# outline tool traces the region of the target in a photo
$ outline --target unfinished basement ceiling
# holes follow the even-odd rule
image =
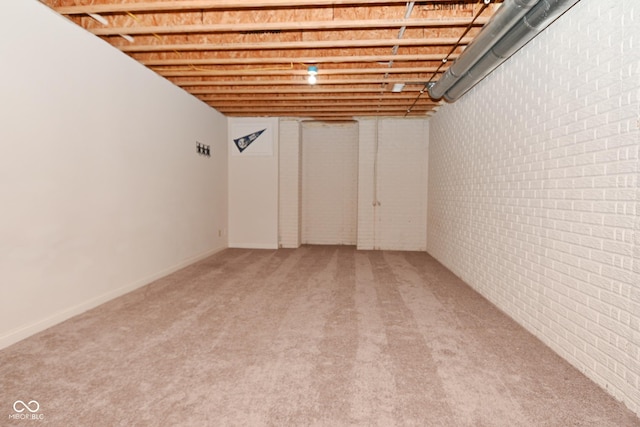
[[[431,1],[279,0],[40,0],[45,4],[218,110],[228,116],[249,116],[308,117],[325,120],[372,116],[420,117],[430,113],[439,103],[430,99],[425,90],[425,83],[437,80],[497,9],[500,1]],[[317,83],[311,86],[307,81],[309,66],[317,67]],[[401,92],[392,91],[395,85],[403,86]]]

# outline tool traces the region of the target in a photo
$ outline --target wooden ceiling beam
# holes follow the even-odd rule
[[[392,39],[350,40],[314,40],[290,42],[237,43],[202,43],[180,44],[140,45],[123,45],[118,48],[124,52],[155,52],[172,51],[176,52],[187,51],[231,51],[254,50],[280,50],[303,49],[332,49],[351,48],[407,46],[416,47],[466,45],[473,41],[471,37],[460,38],[449,38]]]
[[[401,106],[405,108],[412,105],[415,100],[410,98],[406,98],[395,101],[368,100],[350,101],[345,101],[350,105],[355,105],[363,107],[368,107],[385,105],[390,106]],[[270,101],[266,104],[262,101],[257,100],[256,102],[262,105],[275,106],[301,107],[306,105],[307,102],[311,106],[334,106],[344,101],[333,102],[329,100],[324,102],[320,101],[296,101],[294,102]],[[243,101],[228,102],[206,101],[202,101],[217,108],[230,107],[236,107],[247,106],[249,100]],[[421,100],[415,105],[420,105],[434,107],[441,104],[428,100],[428,97],[426,102]]]
[[[276,115],[280,115],[280,113],[288,113],[294,111],[307,113],[320,112],[373,112],[391,111],[402,112],[400,111],[406,112],[408,108],[404,107],[390,107],[380,106],[380,107],[373,105],[368,107],[350,106],[341,107],[337,105],[326,107],[301,108],[299,107],[292,108],[286,107],[277,107],[277,106],[245,108],[239,107],[235,108],[220,108],[219,111],[224,113],[231,112],[243,112],[243,111],[259,113],[268,113]],[[431,109],[433,106],[420,106],[416,105],[410,111],[422,111]]]
[[[354,110],[350,111],[340,111],[336,112],[324,111],[283,111],[276,114],[271,114],[267,112],[259,112],[223,111],[219,112],[227,116],[264,117],[302,117],[315,119],[329,117],[351,118],[356,117],[383,117],[396,116],[405,117],[410,115],[414,117],[420,116],[425,117],[433,110],[423,110],[407,112],[406,110],[394,110],[390,111],[384,110],[377,111],[365,110]]]
[[[307,113],[291,113],[279,116],[280,117],[293,117],[317,121],[350,121],[357,117],[388,117],[423,118],[429,114],[429,111],[425,112],[419,112],[414,113],[398,112],[394,114],[388,112],[384,113],[373,113],[367,112],[352,114],[354,113],[317,113],[310,115]],[[267,114],[235,113],[226,113],[227,116],[232,117],[271,117]]]
[[[122,34],[134,35],[151,34],[191,34],[196,33],[201,34],[222,32],[227,33],[243,33],[285,31],[309,31],[355,29],[370,29],[412,27],[430,28],[439,27],[465,27],[472,22],[473,18],[459,18],[425,19],[413,18],[415,19],[378,19],[362,20],[306,21],[234,23],[222,24],[176,25],[109,27],[99,27],[86,29],[96,35],[103,36],[116,36]],[[487,22],[488,18],[479,18],[474,22],[474,26],[480,26]]]
[[[330,101],[334,103],[339,103],[345,101],[365,101],[369,102],[374,101],[397,101],[414,100],[417,96],[416,92],[411,92],[403,93],[390,93],[369,95],[365,94],[346,95],[336,94],[315,95],[311,94],[303,95],[289,95],[279,96],[275,94],[266,94],[262,95],[258,94],[231,94],[222,96],[214,94],[200,95],[197,97],[204,102],[238,102],[245,103],[249,101],[271,101],[275,102],[284,101],[300,101],[304,102],[311,101]],[[428,98],[421,98],[426,102],[433,102],[438,105],[440,102],[433,101]]]
[[[301,69],[285,68],[277,70],[270,69],[224,70],[214,70],[194,69],[195,67],[182,70],[166,69],[168,70],[152,68],[155,72],[165,77],[201,77],[214,76],[218,77],[231,76],[267,76],[290,75],[305,76],[308,74],[306,69]],[[332,75],[351,75],[374,74],[403,74],[432,73],[437,71],[437,67],[413,67],[395,68],[376,68],[346,69],[321,69],[317,76]],[[447,69],[443,67],[439,72],[443,72]]]
[[[303,87],[299,88],[295,87],[270,87],[262,88],[258,87],[249,89],[245,88],[233,88],[231,89],[215,87],[189,90],[188,92],[194,95],[214,95],[253,94],[324,94],[367,93],[392,94],[391,89],[382,89],[380,85],[374,87],[358,88],[326,88],[315,86]],[[419,94],[419,89],[414,90],[405,90],[404,92],[410,93],[413,92]]]
[[[302,100],[270,100],[270,106],[281,107],[289,106],[294,107],[300,107],[335,106],[344,100],[333,100],[329,99],[321,100]],[[369,107],[374,106],[404,106],[405,108],[413,103],[414,98],[405,98],[397,100],[387,99],[379,99],[373,102],[370,100],[350,100],[349,105],[365,106]],[[217,107],[246,107],[250,100],[246,99],[245,100],[225,101],[212,100],[204,102]],[[415,105],[432,106],[439,104],[426,98],[425,100],[421,100]],[[264,101],[257,99],[253,101]]]
[[[226,113],[233,112],[240,112],[253,111],[257,113],[271,113],[279,115],[287,113],[291,111],[340,112],[344,110],[337,108],[336,110],[335,105],[327,104],[321,104],[304,107],[300,105],[271,105],[266,108],[243,108],[231,105],[220,105],[208,103],[207,104],[218,111]],[[345,111],[354,111],[352,110],[377,112],[382,111],[402,111],[406,112],[412,104],[409,103],[405,104],[376,104],[372,105],[354,104],[349,105],[350,109]],[[410,111],[424,111],[431,110],[437,105],[425,104],[415,104]]]
[[[310,86],[306,79],[274,80],[261,80],[218,80],[196,81],[176,81],[172,80],[172,83],[182,88],[187,87],[225,86]],[[331,79],[323,80],[319,78],[315,86],[332,85],[355,85],[388,84],[403,83],[407,85],[418,85],[423,86],[428,80],[428,78],[421,78],[412,77],[410,82],[405,79],[393,79],[381,77],[376,79]]]
[[[175,0],[160,2],[155,1],[86,5],[62,6],[53,8],[59,13],[65,15],[74,15],[92,13],[115,13],[138,12],[160,12],[206,10],[218,10],[280,8],[301,7],[353,6],[359,6],[406,3],[406,0],[245,0],[241,1],[233,0],[219,0],[215,1],[207,0]]]
[[[260,57],[238,58],[195,58],[191,59],[187,58],[165,59],[138,59],[139,62],[147,66],[161,66],[182,65],[186,66],[207,65],[238,65],[261,64],[316,64],[329,63],[400,62],[441,61],[446,54],[409,54],[405,55],[373,55],[365,56],[353,55],[345,56],[291,57]],[[450,54],[449,60],[457,58],[459,54]]]
[[[479,27],[486,24],[498,6],[482,7],[481,0],[427,0],[415,3],[417,10],[410,16],[407,12],[414,3],[402,0],[40,0],[157,73],[227,116],[268,116],[295,117],[323,120],[348,120],[354,117],[424,117],[434,112],[444,102],[431,100],[425,90],[427,82],[436,79],[472,40]],[[312,87],[306,80],[307,68],[311,64],[319,67],[318,83]],[[406,85],[401,93],[391,93],[395,82]],[[466,37],[457,40],[464,28]],[[120,35],[131,42],[125,44]],[[473,16],[479,10],[482,16]],[[136,36],[132,41],[127,35]]]

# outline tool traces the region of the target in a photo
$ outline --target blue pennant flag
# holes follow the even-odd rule
[[[238,149],[241,153],[263,133],[266,129],[266,128],[259,131],[234,139],[234,142]]]

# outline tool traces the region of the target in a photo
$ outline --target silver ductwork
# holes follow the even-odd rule
[[[580,0],[506,0],[472,42],[434,85],[428,89],[429,95],[435,99],[443,98],[449,102],[454,102],[519,49]]]

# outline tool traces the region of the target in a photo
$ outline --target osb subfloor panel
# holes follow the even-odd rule
[[[437,80],[473,39],[498,8],[501,1],[486,2],[473,0],[409,2],[400,0],[374,1],[249,0],[241,2],[188,0],[184,1],[138,0],[41,0],[48,6],[228,116],[290,116],[331,120],[368,116],[423,117],[434,111],[440,101],[430,99],[425,92],[426,84]],[[308,66],[318,67],[318,83],[310,86],[307,79]],[[395,93],[391,90],[397,82],[404,85],[402,93]]]

